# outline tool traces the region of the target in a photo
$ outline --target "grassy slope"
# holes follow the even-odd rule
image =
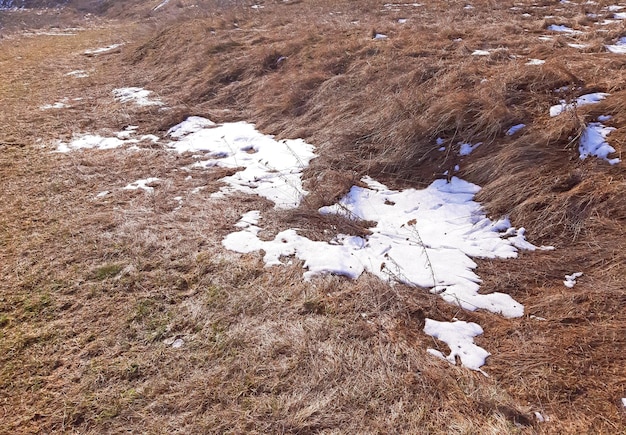
[[[609,112],[616,127],[624,125],[622,57],[603,53],[602,45],[620,34],[618,30],[584,36],[585,52],[570,47],[561,35],[548,43],[537,40],[548,23],[542,16],[560,14],[563,22],[584,29],[583,7],[510,10],[508,2],[463,9],[464,3],[432,3],[419,9],[385,10],[379,2],[304,2],[292,4],[266,3],[264,9],[208,8],[194,19],[163,25],[153,35],[150,26],[115,25],[87,30],[74,37],[20,38],[2,41],[0,97],[7,108],[0,113],[1,236],[0,398],[4,409],[2,430],[8,433],[149,431],[214,432],[476,433],[481,432],[614,433],[624,424],[619,398],[624,396],[624,219],[624,170],[598,161],[578,161],[574,140],[584,121]],[[352,182],[366,173],[397,186],[423,185],[460,162],[450,153],[433,152],[434,138],[442,136],[454,147],[459,139],[486,142],[462,166],[461,176],[485,186],[480,197],[494,216],[510,212],[515,225],[528,227],[531,240],[558,247],[550,253],[525,253],[516,261],[478,261],[485,291],[505,291],[527,306],[527,313],[547,318],[509,320],[486,314],[460,312],[427,293],[399,286],[392,289],[367,276],[354,283],[333,276],[302,284],[299,266],[265,270],[258,255],[238,256],[223,251],[219,242],[244,210],[254,206],[264,211],[269,228],[287,220],[320,237],[314,210],[345,192]],[[157,149],[52,154],[40,148],[75,132],[111,132],[135,123],[145,132],[161,132],[188,114],[204,114],[218,121],[245,119],[255,121],[265,131],[285,137],[302,136],[318,146],[321,155],[307,175],[311,199],[296,215],[275,214],[263,200],[244,197],[223,204],[207,200],[222,173],[194,173],[191,183],[179,169],[193,160]],[[487,333],[477,341],[494,354],[486,366],[490,379],[430,358],[424,348],[439,345],[421,333],[424,317],[450,320],[454,316],[482,324]],[[613,93],[605,103],[550,120],[546,108],[557,101],[552,90],[565,85]],[[110,98],[111,89],[124,85],[146,86],[161,95],[173,109],[167,113],[119,105]],[[150,176],[162,178],[153,195],[118,190],[105,200],[93,200],[96,193]],[[122,52],[91,59],[81,55],[82,50],[127,41]],[[72,110],[42,112],[36,108],[64,97],[84,97]],[[564,274],[583,269],[586,275],[572,291],[559,284]],[[522,135],[506,138],[502,132],[518,121],[529,125]],[[67,79],[65,71],[87,69],[92,76],[80,81]],[[181,350],[165,346],[163,340],[176,337],[186,340]],[[534,424],[533,410],[550,415],[550,423]],[[543,67],[523,66],[531,56],[548,60]],[[497,49],[488,57],[469,56],[474,49]],[[612,134],[611,142],[620,152],[624,132]],[[370,41],[372,30],[390,35],[387,41]],[[191,188],[208,185],[201,195],[190,195]],[[184,196],[185,206],[176,212],[177,195]],[[411,18],[404,26],[395,18]]]

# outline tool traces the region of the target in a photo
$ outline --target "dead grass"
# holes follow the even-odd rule
[[[265,2],[260,10],[239,2],[205,2],[194,13],[186,2],[171,2],[172,20],[160,24],[145,4],[123,11],[114,5],[106,12],[124,19],[66,37],[12,35],[0,42],[0,125],[0,373],[1,433],[173,433],[618,433],[624,426],[624,280],[626,207],[623,166],[578,159],[576,139],[585,124],[604,114],[612,114],[610,143],[623,154],[624,75],[621,56],[604,52],[603,46],[622,35],[618,25],[604,33],[587,31],[606,16],[602,5],[528,4],[511,11],[513,3],[453,2],[386,8],[382,2]],[[333,232],[364,233],[367,224],[320,218],[315,209],[335,201],[366,173],[395,187],[426,185],[459,163],[462,177],[483,186],[479,198],[494,217],[509,213],[515,225],[527,227],[531,241],[556,245],[557,251],[524,254],[516,261],[479,260],[483,292],[504,291],[526,305],[526,318],[506,319],[484,313],[463,312],[420,289],[386,285],[367,275],[353,283],[335,276],[302,283],[300,264],[266,270],[258,254],[240,256],[224,251],[220,242],[246,209],[262,209],[268,234],[292,223],[312,238],[325,239]],[[142,151],[118,150],[51,154],[51,142],[83,132],[109,133],[137,124],[142,132],[161,133],[190,114],[205,115],[216,121],[249,120],[278,137],[303,137],[317,146],[320,156],[306,173],[306,188],[312,192],[302,208],[290,214],[272,212],[266,201],[241,195],[227,201],[208,200],[224,172],[182,171],[194,159],[145,146]],[[431,358],[424,349],[446,347],[422,333],[425,317],[448,320],[454,317],[480,323],[486,331],[476,342],[493,353],[485,368],[491,378]],[[120,86],[144,86],[156,92],[172,110],[133,107],[114,102],[110,91]],[[605,102],[554,118],[548,116],[549,105],[595,90],[613,94]],[[577,38],[554,34],[552,41],[540,41],[549,24],[565,24],[588,32]],[[126,183],[152,176],[160,178],[153,193],[120,190]],[[121,53],[87,58],[82,51],[125,41]],[[84,98],[65,111],[40,111],[39,107],[65,98]],[[461,141],[484,142],[470,157],[457,157]],[[565,273],[586,272],[573,290],[560,285]],[[79,81],[64,75],[81,68],[91,75]],[[514,137],[504,133],[517,122],[528,126]],[[546,59],[544,66],[525,66],[528,58]],[[372,41],[372,30],[390,36],[387,40]],[[551,417],[549,422],[537,423],[534,412]],[[590,44],[582,51],[566,45],[572,42]],[[471,56],[476,49],[491,50],[490,56]],[[185,341],[180,349],[170,346],[177,337]],[[442,137],[446,151],[439,151],[435,139]],[[94,197],[102,190],[113,191],[102,199]]]

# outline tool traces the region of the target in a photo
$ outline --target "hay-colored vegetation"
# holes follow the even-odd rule
[[[584,125],[602,115],[612,115],[610,143],[624,157],[626,81],[623,56],[605,52],[604,46],[623,34],[619,23],[597,32],[610,3],[492,2],[427,1],[421,6],[386,7],[384,1],[265,1],[261,9],[239,1],[180,2],[152,11],[161,2],[111,2],[96,10],[89,2],[75,2],[81,13],[14,11],[0,18],[25,16],[0,39],[0,380],[0,433],[590,433],[620,434],[626,423],[620,399],[626,396],[626,273],[626,210],[624,166],[578,157],[577,140]],[[516,260],[478,260],[484,291],[505,291],[527,307],[521,320],[460,311],[425,290],[384,284],[367,275],[354,282],[334,276],[303,283],[301,265],[266,269],[257,253],[241,256],[225,251],[220,242],[246,209],[261,209],[268,234],[285,222],[299,227],[309,236],[324,239],[324,225],[357,234],[366,230],[356,223],[319,218],[317,207],[334,202],[365,174],[396,187],[422,187],[461,164],[461,177],[484,187],[478,196],[493,217],[509,214],[515,226],[526,226],[531,242],[555,245],[556,251],[524,253]],[[194,159],[142,143],[142,151],[120,150],[51,154],[55,141],[83,132],[110,134],[130,125],[159,135],[192,113],[220,121],[246,120],[279,137],[302,137],[317,146],[320,155],[304,175],[310,197],[294,213],[274,212],[266,201],[241,195],[223,202],[209,199],[225,171],[180,171]],[[428,356],[426,347],[446,348],[422,332],[425,317],[448,321],[454,317],[480,323],[486,331],[476,342],[493,353],[484,368],[489,378]],[[155,92],[171,110],[116,103],[110,91],[120,86],[143,86]],[[598,91],[612,94],[604,102],[550,119],[547,108],[560,100]],[[567,36],[557,34],[549,41],[539,39],[549,24],[566,24],[585,33],[577,39],[588,47],[573,49]],[[95,195],[145,177],[160,177],[152,193],[119,190],[98,200]],[[84,23],[74,36],[34,35],[34,28]],[[472,155],[461,160],[457,155],[459,141],[484,142]],[[121,51],[87,58],[85,50],[124,42]],[[581,270],[586,274],[572,290],[562,286],[563,275]],[[39,107],[68,97],[72,102],[69,109],[41,111]],[[515,136],[505,136],[506,129],[521,122],[528,126]],[[74,79],[64,74],[76,69],[90,72],[88,78]],[[87,24],[81,20],[87,11],[105,14]],[[525,66],[529,58],[546,59],[543,65]],[[434,141],[443,137],[447,150],[441,153]],[[491,50],[490,56],[471,56],[476,49]],[[176,338],[185,341],[180,349],[170,346]],[[387,40],[372,40],[374,33],[387,34]],[[550,420],[537,422],[536,411]]]

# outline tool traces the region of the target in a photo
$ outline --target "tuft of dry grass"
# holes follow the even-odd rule
[[[152,10],[159,2],[109,3],[100,12],[119,20],[105,20],[67,37],[12,33],[0,42],[0,125],[0,387],[3,433],[115,433],[125,431],[160,433],[618,433],[624,425],[624,287],[626,209],[623,166],[578,158],[577,141],[585,124],[604,114],[612,114],[610,142],[622,155],[625,123],[623,59],[603,49],[622,34],[618,25],[596,32],[605,5],[494,2],[430,2],[420,7],[326,0],[315,2],[265,2],[260,10],[240,1],[170,2],[167,19]],[[308,237],[325,240],[337,233],[366,234],[369,223],[319,216],[317,208],[334,202],[367,174],[396,188],[425,186],[459,164],[462,177],[483,187],[478,196],[493,217],[509,214],[515,226],[525,226],[532,242],[556,245],[556,251],[524,253],[516,261],[477,260],[483,292],[504,291],[525,305],[527,316],[509,320],[482,312],[463,312],[421,289],[387,285],[368,275],[352,282],[332,275],[303,283],[301,263],[266,269],[259,254],[238,255],[225,251],[220,242],[246,210],[261,209],[266,236],[292,224]],[[275,212],[267,201],[242,195],[219,201],[210,198],[227,171],[185,170],[195,159],[142,143],[141,150],[80,151],[62,155],[52,152],[55,140],[86,132],[110,135],[131,124],[160,135],[189,115],[204,115],[216,121],[248,120],[280,138],[301,136],[317,146],[320,156],[305,173],[305,187],[311,193],[298,211]],[[478,321],[486,331],[476,342],[493,353],[485,367],[489,378],[429,357],[425,348],[447,348],[421,332],[425,319]],[[110,93],[120,86],[146,86],[167,103],[169,110],[122,105]],[[607,100],[550,119],[548,106],[596,90],[612,94]],[[554,34],[550,41],[541,40],[549,24],[567,24],[586,33],[575,37]],[[153,193],[122,190],[129,182],[158,176]],[[119,53],[89,58],[81,54],[90,49],[125,42]],[[65,98],[84,98],[63,111],[41,111],[39,107]],[[458,157],[459,142],[484,143],[468,157]],[[573,290],[561,285],[565,273],[585,272]],[[75,16],[47,17],[37,24],[71,23]],[[90,77],[76,81],[64,75],[77,68],[89,71]],[[512,137],[505,130],[520,122],[527,127]],[[525,65],[531,57],[547,60],[544,65]],[[473,56],[474,50],[490,50],[489,56]],[[372,29],[389,37],[372,40]],[[535,411],[551,419],[539,424]],[[567,44],[588,43],[582,51]]]

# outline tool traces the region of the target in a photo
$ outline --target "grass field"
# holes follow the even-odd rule
[[[0,11],[0,276],[0,433],[422,433],[617,434],[625,431],[626,363],[626,209],[624,164],[579,155],[579,145],[596,121],[614,129],[605,139],[615,150],[607,158],[623,158],[626,129],[626,54],[620,54],[620,38],[626,36],[619,2],[541,1],[387,3],[382,1],[168,1],[117,3],[95,10],[90,2],[72,2],[81,9]],[[221,244],[245,212],[258,209],[263,217],[262,239],[269,240],[288,227],[313,240],[327,241],[339,233],[367,236],[369,223],[319,215],[318,209],[335,203],[366,175],[394,189],[421,188],[452,174],[483,187],[476,197],[492,220],[506,215],[534,244],[555,246],[551,251],[521,251],[517,259],[475,258],[482,293],[504,292],[525,306],[523,317],[508,318],[482,310],[466,311],[424,288],[384,282],[367,272],[354,281],[334,274],[303,281],[303,262],[295,258],[284,266],[265,267],[262,253],[237,254]],[[269,200],[239,192],[224,199],[213,198],[233,168],[190,169],[198,157],[169,150],[167,130],[193,114],[219,123],[247,121],[279,139],[304,138],[318,156],[303,173],[303,186],[309,193],[297,209],[277,210]],[[455,318],[479,324],[485,330],[474,342],[491,353],[481,373],[431,356],[428,347],[448,353],[448,345],[423,333],[426,319],[449,321]],[[137,126],[135,137],[152,133],[157,138],[106,150],[88,149],[57,153],[58,144],[88,133],[110,137],[130,126]],[[115,100],[113,90],[126,87],[147,88],[163,105],[138,105]],[[575,103],[580,96],[595,93],[609,94],[595,105]],[[152,177],[151,190],[123,189],[132,182]],[[572,289],[563,285],[565,275],[584,272]],[[460,155],[461,143],[480,144],[470,155]],[[550,108],[562,102],[567,111],[550,117]],[[506,132],[519,123],[525,126],[511,135]]]

